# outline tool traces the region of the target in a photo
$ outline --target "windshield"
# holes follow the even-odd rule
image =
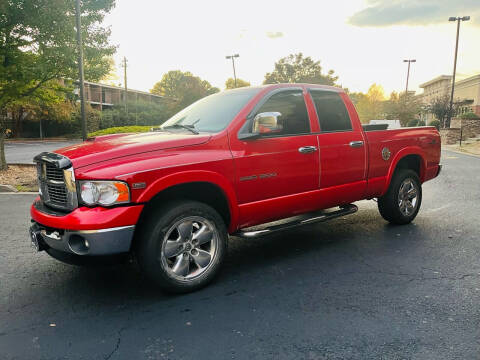
[[[188,131],[188,127],[196,132],[217,132],[223,130],[233,119],[252,97],[261,90],[258,88],[243,88],[241,89],[229,90],[206,97],[201,99],[187,107],[166,121],[160,128],[165,129],[177,128]]]

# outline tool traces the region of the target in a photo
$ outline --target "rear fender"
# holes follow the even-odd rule
[[[426,165],[426,160],[425,153],[423,149],[417,146],[411,146],[404,148],[397,153],[396,153],[389,167],[386,179],[386,182],[382,191],[382,195],[386,193],[389,187],[394,174],[398,164],[402,159],[409,155],[418,155],[420,158],[420,172],[419,176],[422,183],[424,182]]]

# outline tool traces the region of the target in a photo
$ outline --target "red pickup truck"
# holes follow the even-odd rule
[[[161,126],[148,133],[108,135],[90,139],[83,143],[36,156],[40,193],[31,208],[32,225],[30,233],[33,246],[64,262],[115,254],[134,254],[142,270],[163,289],[176,292],[191,291],[207,284],[218,272],[226,254],[228,236],[257,237],[301,225],[324,221],[356,212],[354,201],[377,198],[380,215],[393,224],[407,224],[418,214],[422,198],[421,183],[436,177],[440,171],[440,137],[435,127],[423,127],[383,130],[375,126],[362,126],[353,104],[341,88],[304,84],[278,84],[231,90],[203,98],[175,115]]]

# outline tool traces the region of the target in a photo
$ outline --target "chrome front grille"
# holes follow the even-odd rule
[[[45,168],[46,176],[47,180],[51,180],[55,181],[64,182],[64,177],[63,170],[58,168],[55,166],[51,164],[47,163],[45,163]]]
[[[68,205],[67,202],[67,193],[65,185],[58,185],[48,184],[47,182],[47,185],[48,195],[51,203],[55,205],[66,207]]]
[[[74,173],[70,161],[66,158],[60,155],[53,153],[43,153],[34,158],[37,163],[37,171],[39,183],[39,191],[41,199],[46,206],[65,211],[70,211],[74,209],[78,206]]]

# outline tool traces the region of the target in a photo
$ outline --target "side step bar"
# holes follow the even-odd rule
[[[324,211],[306,214],[299,217],[297,216],[294,220],[279,224],[263,227],[260,225],[253,227],[242,229],[232,235],[235,236],[251,239],[278,232],[304,225],[327,221],[339,217],[355,213],[358,209],[357,205],[351,204],[340,206],[340,209],[328,212]]]

